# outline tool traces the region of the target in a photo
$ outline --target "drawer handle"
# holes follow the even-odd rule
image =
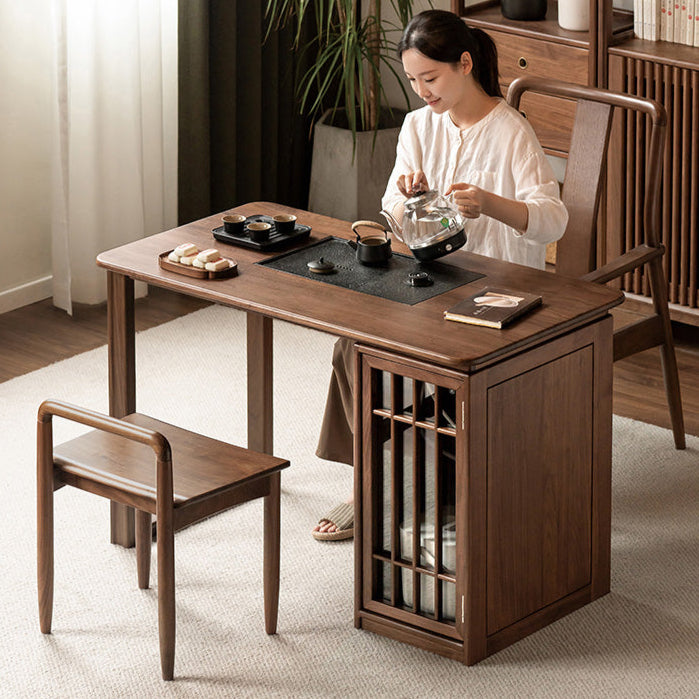
[[[526,58],[521,56],[518,60],[518,64],[520,68],[524,70],[528,67],[528,63]]]

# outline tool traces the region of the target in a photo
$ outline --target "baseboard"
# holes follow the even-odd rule
[[[42,300],[52,296],[52,275],[50,275],[4,291],[0,291],[0,313],[4,313]]]

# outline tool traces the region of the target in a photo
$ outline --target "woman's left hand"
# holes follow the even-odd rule
[[[452,198],[458,210],[462,215],[468,218],[478,218],[483,212],[487,193],[479,187],[465,183],[453,183],[445,193],[445,197],[453,194]]]

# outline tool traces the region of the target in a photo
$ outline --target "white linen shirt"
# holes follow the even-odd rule
[[[526,232],[521,233],[501,222],[484,215],[476,219],[467,219],[465,229],[467,241],[463,249],[487,256],[544,269],[546,245],[563,237],[569,214],[560,199],[559,186],[552,169],[530,125],[517,111],[501,100],[486,116],[472,126],[462,130],[453,123],[448,113],[436,114],[427,106],[407,114],[399,136],[395,165],[382,201],[382,207],[391,213],[397,204],[405,201],[396,184],[400,176],[418,170],[424,171],[429,187],[444,194],[452,183],[467,183],[504,197],[525,202],[528,208],[528,224]]]

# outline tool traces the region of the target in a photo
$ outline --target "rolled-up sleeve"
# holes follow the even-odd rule
[[[559,240],[565,232],[568,220],[568,212],[560,197],[560,188],[550,165],[543,154],[531,153],[526,154],[520,162],[519,171],[514,178],[517,183],[516,198],[525,203],[528,209],[528,223],[527,230],[521,234],[525,239],[541,244],[546,244]]]

